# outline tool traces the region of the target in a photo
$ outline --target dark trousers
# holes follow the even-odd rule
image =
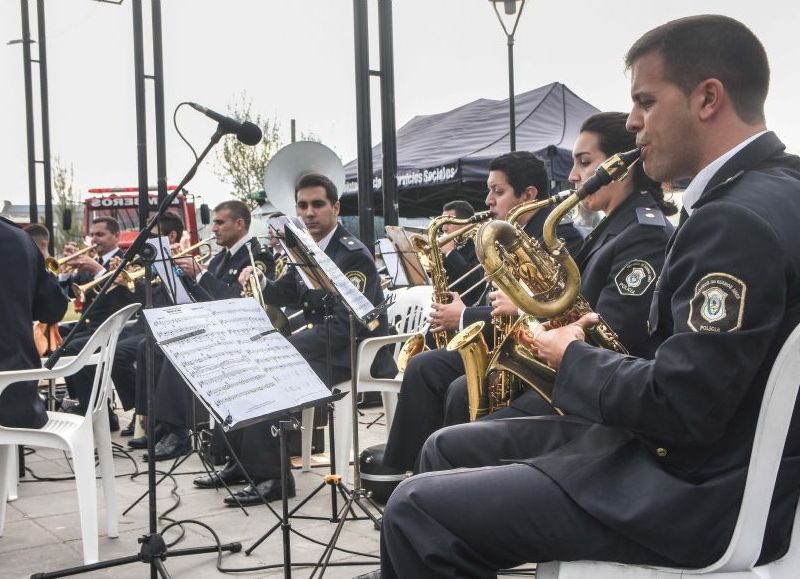
[[[478,420],[495,420],[503,418],[514,418],[519,417],[552,415],[556,413],[551,405],[544,400],[535,390],[529,389],[512,401],[509,407],[499,409],[490,414],[483,416]],[[452,425],[465,423],[469,421],[466,377],[462,376],[451,383],[446,394],[445,411],[445,425]]]
[[[384,465],[403,471],[413,469],[419,452],[427,437],[445,424],[444,412],[447,389],[452,381],[464,374],[464,367],[460,353],[441,349],[420,353],[411,359],[404,374],[394,419],[387,443],[384,458]]]
[[[441,429],[426,442],[420,458],[420,467],[425,472],[404,481],[391,496],[384,514],[381,538],[381,566],[384,579],[415,577],[435,578],[439,577],[484,578],[495,577],[498,570],[530,562],[588,559],[644,564],[668,564],[663,558],[609,529],[577,506],[554,481],[535,468],[524,464],[503,464],[501,460],[533,457],[570,440],[532,436],[528,423],[536,417],[478,422]]]
[[[132,407],[135,389],[135,372],[133,368],[136,352],[135,344],[143,337],[141,326],[124,327],[120,334],[112,368],[112,380],[122,402],[126,409]],[[75,374],[65,379],[66,384],[71,398],[79,400],[82,410],[88,409],[91,403],[90,399],[96,367],[92,366],[87,366]],[[72,356],[77,355],[90,339],[94,331],[84,331],[77,333],[64,350],[64,356]]]

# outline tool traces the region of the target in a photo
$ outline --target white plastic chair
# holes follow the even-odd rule
[[[22,445],[55,448],[70,452],[73,461],[81,523],[84,564],[98,562],[98,538],[95,448],[99,459],[106,510],[107,532],[109,537],[118,537],[118,521],[114,483],[114,470],[110,436],[107,400],[111,383],[110,375],[117,339],[124,324],[138,308],[140,304],[131,304],[112,315],[96,330],[79,354],[51,370],[37,369],[0,372],[0,393],[10,384],[22,381],[36,381],[73,375],[87,365],[96,364],[90,407],[84,417],[60,412],[48,412],[48,421],[42,429],[9,428],[0,426],[0,468],[7,469],[10,464],[8,453],[15,450],[15,445]],[[9,473],[4,471],[0,475],[0,496],[6,496]],[[6,502],[0,500],[0,537],[4,529]]]
[[[702,569],[684,569],[627,565],[614,563],[589,561],[540,563],[537,567],[536,579],[673,579],[677,576],[711,575],[720,579],[796,579],[800,574],[800,504],[796,512],[790,548],[783,558],[765,565],[755,566],[760,554],[772,495],[800,383],[800,325],[787,338],[773,366],[763,396],[742,502],[736,525],[728,548],[719,560]]]

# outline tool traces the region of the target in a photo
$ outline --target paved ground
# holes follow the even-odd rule
[[[79,517],[73,481],[36,481],[33,476],[54,478],[69,476],[71,470],[62,452],[38,449],[25,458],[30,472],[21,481],[18,500],[9,503],[4,536],[0,538],[0,576],[4,578],[27,577],[36,572],[47,572],[82,564]],[[193,487],[191,480],[202,467],[198,458],[194,455],[177,471],[175,492],[169,480],[160,484],[157,495],[160,514],[180,502],[168,516],[176,520],[194,519],[211,526],[223,542],[239,541],[247,548],[278,521],[263,505],[248,509],[248,514],[223,506],[224,491],[200,490]],[[120,537],[113,539],[106,537],[104,513],[100,514],[100,560],[137,554],[139,550],[137,539],[149,528],[146,499],[126,515],[120,515]],[[336,525],[326,521],[293,519],[292,528],[303,536],[293,533],[291,539],[292,561],[316,561],[324,549],[312,541],[329,542]],[[244,553],[223,555],[223,567],[239,568],[283,564],[281,533],[276,532],[247,557]],[[169,558],[165,564],[172,577],[198,579],[227,576],[216,569],[216,553]],[[128,475],[134,471],[134,463],[124,455],[116,453],[117,497],[121,512],[146,490],[147,475],[132,480]],[[337,545],[372,555],[378,554],[378,533],[369,521],[347,521]],[[361,418],[360,443],[362,448],[385,441],[386,432],[379,409],[368,409]],[[295,505],[319,485],[328,468],[313,468],[309,474],[293,470],[297,486],[297,496],[289,505]],[[141,562],[89,573],[86,577],[140,578],[149,576],[148,567]],[[210,533],[198,525],[186,524],[184,537],[176,547],[202,546],[214,543]],[[300,511],[307,515],[331,516],[330,488],[325,487]],[[323,576],[332,578],[349,578],[374,569],[376,565],[330,567]],[[247,577],[283,577],[283,568],[235,574]],[[334,561],[370,560],[366,557],[338,551],[333,557]],[[310,568],[295,568],[292,576],[309,577]],[[134,455],[142,471],[141,450]],[[124,444],[126,440],[114,435],[114,441]],[[124,428],[129,419],[124,416],[121,421]],[[174,538],[178,535],[168,531],[167,538]],[[102,501],[102,491],[98,490],[98,498]],[[271,504],[280,510],[279,502]]]

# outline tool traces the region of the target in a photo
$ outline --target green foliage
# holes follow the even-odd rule
[[[277,118],[267,119],[252,111],[252,102],[243,91],[236,103],[228,106],[228,112],[230,116],[239,120],[252,122],[261,128],[263,135],[262,141],[255,146],[248,146],[238,141],[234,135],[228,135],[223,140],[221,149],[217,153],[217,162],[215,166],[215,174],[233,187],[232,195],[254,207],[255,202],[247,198],[248,194],[263,189],[263,179],[264,171],[270,159],[283,145],[280,133],[280,125]]]
[[[55,211],[55,220],[59,225],[54,232],[55,236],[54,243],[55,254],[60,255],[64,245],[68,242],[80,242],[83,237],[83,213],[81,209],[80,201],[74,189],[74,169],[72,164],[67,168],[58,156],[54,156],[52,167],[53,188],[56,200]],[[70,230],[64,230],[62,226],[62,217],[66,209],[70,209],[72,213],[72,221]]]

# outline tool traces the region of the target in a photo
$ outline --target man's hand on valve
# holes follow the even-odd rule
[[[452,299],[451,303],[445,304],[433,303],[431,312],[428,319],[430,324],[430,331],[435,332],[454,330],[459,328],[462,313],[466,306],[457,292],[450,292]]]
[[[194,258],[190,256],[186,257],[180,258],[173,260],[174,265],[182,270],[184,274],[193,278],[196,278],[205,268],[196,262]]]
[[[491,316],[499,316],[504,315],[513,316],[518,315],[519,312],[517,307],[503,291],[498,289],[495,289],[488,294],[492,308]]]
[[[594,312],[583,316],[574,322],[565,326],[541,331],[535,334],[532,345],[538,356],[548,364],[551,368],[558,369],[561,363],[565,351],[571,342],[578,340],[585,340],[585,330],[592,328],[599,322],[599,316]]]

